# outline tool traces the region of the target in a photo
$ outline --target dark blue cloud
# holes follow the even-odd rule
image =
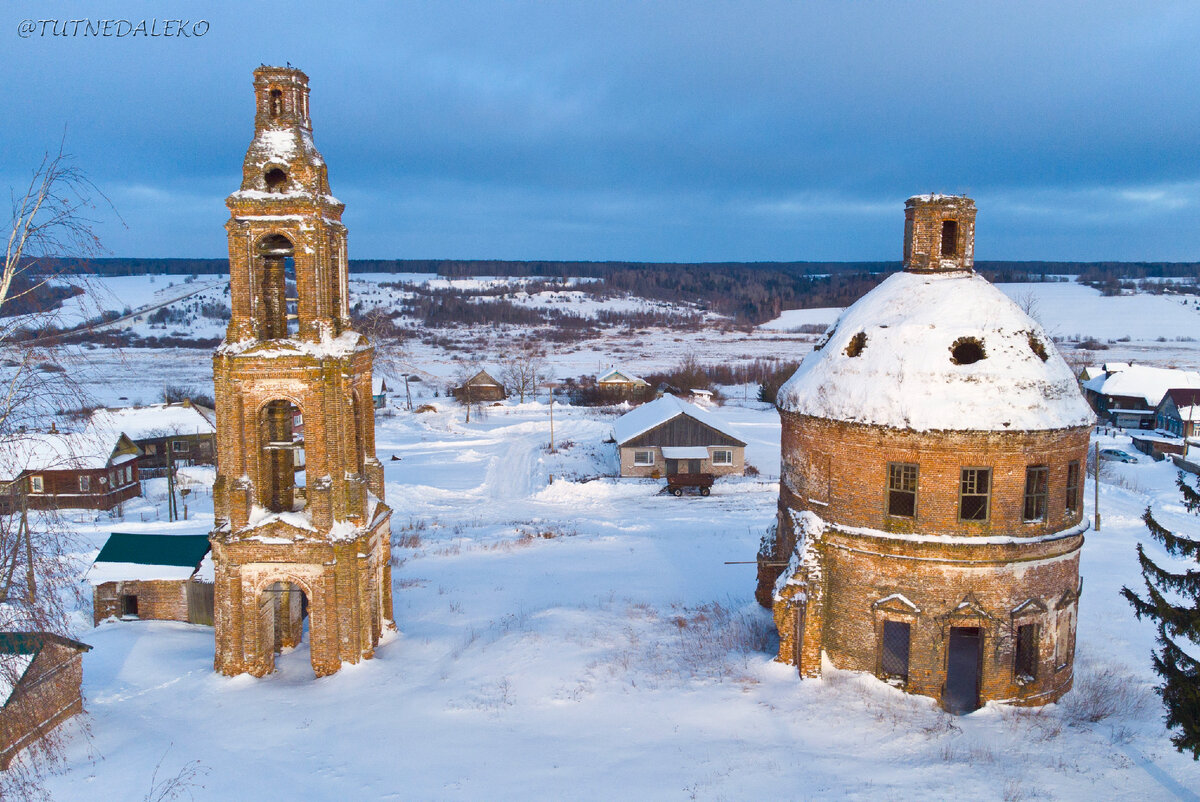
[[[297,64],[311,76],[315,137],[329,164],[334,191],[348,203],[352,256],[711,260],[899,258],[903,198],[926,191],[967,192],[979,202],[979,258],[1200,260],[1200,79],[1196,48],[1200,10],[1194,3],[732,3],[728,2],[462,3],[175,3],[170,13],[211,23],[202,40],[155,40],[16,37],[19,20],[79,17],[80,3],[8,3],[0,77],[0,178],[11,184],[67,129],[68,147],[112,198],[129,227],[105,225],[105,242],[118,255],[219,256],[223,251],[224,196],[234,189],[252,128],[251,70],[261,62]],[[161,3],[88,3],[92,18],[166,14]]]

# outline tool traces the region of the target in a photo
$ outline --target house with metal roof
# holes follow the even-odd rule
[[[184,535],[112,533],[84,577],[93,587],[94,626],[109,618],[128,620],[171,620],[211,625],[213,617],[213,565],[210,555],[210,543],[207,535]]]
[[[81,655],[93,647],[75,640],[47,632],[0,632],[0,770],[5,770],[19,752],[71,717],[83,711],[81,690],[82,672]]]
[[[7,514],[24,502],[30,509],[59,509],[63,508],[108,509],[141,494],[139,479],[139,461],[142,452],[130,438],[118,432],[91,430],[66,433],[53,429],[48,432],[21,432],[0,439],[0,514]]]
[[[625,477],[655,477],[678,473],[726,475],[742,473],[745,467],[744,456],[746,443],[732,433],[729,424],[713,411],[701,408],[669,393],[655,400],[642,405],[621,416],[614,424],[614,435],[620,458],[620,476]]]
[[[484,370],[480,371],[461,385],[452,389],[454,397],[461,401],[479,402],[504,400],[508,395],[503,385]]]

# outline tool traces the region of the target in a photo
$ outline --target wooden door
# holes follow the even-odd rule
[[[679,473],[678,466],[678,460],[674,459],[666,459],[665,461],[667,474],[675,474]]]

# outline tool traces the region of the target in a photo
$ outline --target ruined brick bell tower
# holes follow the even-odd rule
[[[389,508],[384,504],[383,468],[375,456],[371,377],[373,349],[365,337],[349,328],[346,229],[340,219],[345,206],[330,194],[326,166],[312,140],[307,75],[295,68],[261,67],[254,72],[255,136],[244,159],[242,187],[227,199],[232,318],[213,360],[218,436],[218,472],[214,489],[215,527],[211,537],[215,567],[215,669],[227,675],[272,673],[275,653],[301,642],[304,617],[309,616],[311,663],[317,677],[335,673],[343,663],[369,658],[392,617]]]

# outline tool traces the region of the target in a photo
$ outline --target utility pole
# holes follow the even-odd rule
[[[550,384],[550,400],[549,404],[550,408],[550,453],[556,453],[555,447],[553,410],[554,408],[554,385]]]
[[[406,405],[408,412],[413,410],[411,394],[409,386],[409,374],[405,373],[404,377],[406,394]]]
[[[174,522],[177,518],[175,503],[175,477],[174,464],[172,450],[173,441],[167,438],[166,445],[166,451],[168,498],[168,515],[169,521]]]

